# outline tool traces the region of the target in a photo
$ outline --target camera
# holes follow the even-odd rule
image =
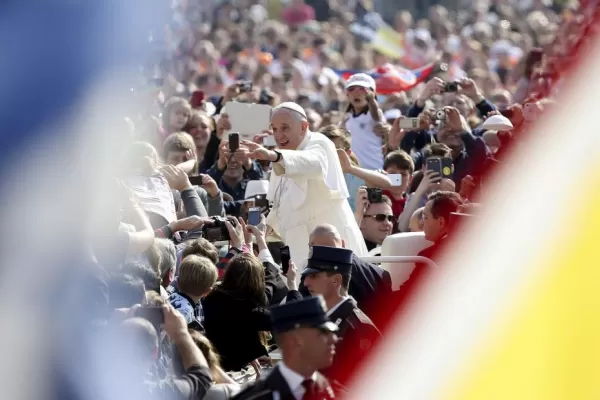
[[[212,218],[212,224],[205,224],[202,228],[202,236],[206,239],[211,242],[226,241],[230,241],[230,236],[225,221],[229,221],[233,226],[236,226],[236,221],[232,218],[226,218],[218,216]]]
[[[444,121],[446,117],[446,114],[444,110],[437,110],[435,113],[435,119],[439,121]]]
[[[459,88],[459,86],[457,82],[446,82],[444,86],[444,92],[457,92]]]
[[[271,92],[264,88],[263,88],[260,93],[259,100],[258,104],[270,104],[270,103],[274,98],[274,97]]]
[[[240,93],[245,93],[249,92],[253,90],[253,85],[252,81],[243,81],[238,84],[239,89]]]
[[[262,209],[268,208],[269,206],[269,202],[265,195],[263,194],[259,194],[261,195],[256,195],[254,198],[254,203],[255,207],[259,207]]]
[[[368,202],[371,203],[382,203],[383,201],[382,193],[382,189],[380,188],[367,188],[367,194]]]

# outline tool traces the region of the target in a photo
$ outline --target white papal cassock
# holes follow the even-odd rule
[[[327,223],[336,227],[347,247],[359,256],[368,254],[365,243],[348,202],[348,191],[334,144],[324,134],[308,131],[297,150],[278,150],[282,155],[280,162],[273,164],[270,180],[268,197],[274,204],[266,222],[276,231],[290,248],[291,258],[299,269],[303,269],[304,262],[308,256],[309,242],[309,235],[316,226]]]

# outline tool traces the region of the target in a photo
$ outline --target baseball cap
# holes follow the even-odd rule
[[[364,73],[358,73],[351,76],[346,83],[345,89],[349,89],[351,87],[358,86],[373,90],[374,92],[376,89],[376,84],[374,79],[370,76]]]

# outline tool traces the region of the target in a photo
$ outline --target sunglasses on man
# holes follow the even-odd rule
[[[374,214],[372,215],[364,215],[364,217],[368,217],[373,218],[378,222],[382,222],[386,221],[393,222],[394,218],[394,216],[393,215],[381,214]]]

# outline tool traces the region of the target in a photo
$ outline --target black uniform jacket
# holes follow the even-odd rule
[[[354,299],[349,297],[330,314],[329,319],[339,327],[338,336],[338,342],[336,346],[336,353],[332,366],[323,372],[331,381],[344,387],[347,383],[347,379],[353,371],[349,368],[359,364],[370,352],[375,342],[381,337],[381,333],[368,316],[359,309]]]
[[[295,399],[286,381],[280,372],[277,366],[264,378],[262,378],[245,387],[242,391],[232,398],[232,400],[295,400]],[[317,373],[316,385],[318,393],[310,400],[327,400],[336,398],[334,393],[327,379],[322,374]]]

